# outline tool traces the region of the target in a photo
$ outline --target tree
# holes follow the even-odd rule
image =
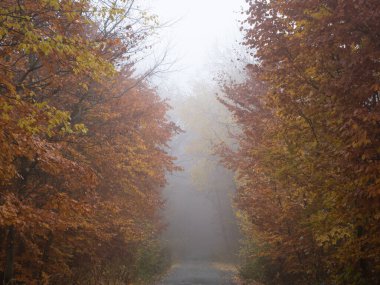
[[[264,262],[262,273],[255,276],[268,284],[318,284],[326,282],[337,284],[378,284],[379,266],[378,219],[379,211],[378,178],[379,174],[378,155],[379,120],[378,116],[379,76],[379,64],[377,60],[380,51],[378,30],[380,13],[377,1],[311,1],[248,1],[250,6],[244,28],[246,45],[255,57],[255,62],[247,66],[248,80],[243,84],[225,82],[227,96],[223,100],[243,128],[239,151],[225,156],[226,163],[238,172],[240,183],[237,200],[247,222],[247,237],[257,245],[252,255]],[[276,272],[275,279],[270,279],[272,268]]]
[[[163,101],[140,79],[132,75],[134,62],[131,57],[143,46],[144,40],[149,34],[148,22],[156,19],[142,14],[136,18],[133,1],[101,1],[96,7],[89,1],[9,1],[0,3],[0,107],[1,111],[0,122],[0,179],[0,267],[4,268],[2,280],[5,285],[15,280],[32,284],[98,284],[108,279],[129,284],[139,279],[139,268],[135,269],[144,250],[152,250],[162,225],[157,214],[163,203],[160,196],[160,189],[165,183],[165,173],[176,169],[172,158],[165,151],[166,143],[179,129],[166,118],[167,102]],[[109,264],[114,265],[111,270],[106,269]],[[162,254],[154,249],[154,254]]]

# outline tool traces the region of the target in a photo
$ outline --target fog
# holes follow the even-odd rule
[[[169,186],[164,190],[164,195],[167,200],[165,212],[165,218],[168,223],[168,227],[163,237],[171,251],[174,262],[205,261],[232,262],[236,261],[238,232],[232,206],[232,197],[235,189],[232,173],[218,165],[218,161],[209,156],[206,159],[207,165],[204,165],[205,160],[201,152],[195,153],[188,149],[195,143],[193,138],[198,134],[191,129],[186,129],[186,133],[177,136],[172,145],[174,155],[178,156],[178,164],[183,167],[183,171],[169,176]]]
[[[154,47],[148,61],[153,61],[165,57],[165,75],[154,78],[154,83],[161,87],[161,96],[168,97],[189,95],[189,90],[194,80],[204,80],[211,81],[217,70],[216,65],[222,56],[224,61],[231,56],[231,49],[241,41],[240,22],[243,18],[242,13],[242,7],[245,7],[245,0],[159,0],[153,1],[145,0],[146,7],[151,13],[157,15],[161,26],[156,32],[153,42]]]
[[[175,137],[171,144],[171,154],[177,158],[177,163],[184,171],[168,175],[168,186],[163,190],[166,201],[164,215],[167,227],[163,235],[163,240],[170,250],[174,262],[181,263],[192,261],[233,263],[237,260],[239,236],[233,205],[233,197],[235,189],[233,174],[221,165],[217,156],[213,154],[215,145],[222,140],[229,140],[227,128],[233,128],[233,123],[228,113],[216,99],[214,95],[220,91],[214,79],[221,73],[231,73],[231,60],[235,59],[241,36],[239,31],[241,14],[245,0],[197,0],[191,1],[167,0],[147,1],[150,12],[157,15],[162,26],[155,36],[155,41],[150,61],[165,57],[164,72],[153,79],[153,84],[157,86],[162,98],[170,98],[170,103],[173,107],[171,117],[185,132]]]

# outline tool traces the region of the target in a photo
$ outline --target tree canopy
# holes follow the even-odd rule
[[[157,21],[154,17],[141,12],[132,1],[119,1],[107,0],[94,3],[88,0],[27,0],[23,1],[5,0],[0,3],[0,242],[0,270],[4,284],[14,281],[30,284],[96,284],[112,280],[128,284],[142,280],[159,267],[152,256],[160,254],[157,245],[157,237],[163,225],[158,212],[163,205],[159,190],[166,183],[165,173],[176,169],[171,156],[166,153],[166,143],[180,129],[165,116],[170,105],[158,97],[155,91],[134,74],[134,55],[144,48],[144,41]],[[141,259],[150,257],[144,264]]]
[[[380,198],[379,186],[380,178],[379,152],[380,120],[379,114],[380,76],[380,11],[378,1],[315,1],[286,1],[248,0],[249,8],[242,30],[245,34],[244,44],[254,59],[246,68],[248,80],[241,84],[226,81],[222,82],[227,95],[220,99],[232,112],[243,131],[239,138],[240,147],[238,151],[222,149],[224,162],[237,172],[239,184],[237,201],[247,242],[244,264],[242,270],[243,277],[269,284],[376,284],[380,282],[379,206]]]

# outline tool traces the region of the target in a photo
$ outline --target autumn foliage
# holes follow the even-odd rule
[[[1,283],[8,284],[12,281],[28,284],[98,284],[108,282],[126,284],[142,281],[148,273],[155,273],[158,262],[150,264],[159,252],[157,237],[162,227],[158,212],[163,204],[159,190],[165,183],[165,172],[175,170],[173,159],[165,151],[167,141],[179,129],[165,117],[169,106],[155,92],[133,74],[133,56],[141,47],[148,32],[148,22],[154,19],[143,14],[134,14],[133,1],[107,1],[69,0],[5,0],[0,3],[0,260]]]
[[[255,60],[246,66],[247,78],[244,83],[224,82],[226,95],[221,99],[233,113],[242,130],[242,134],[238,137],[240,147],[237,152],[223,150],[224,162],[237,172],[239,185],[237,202],[246,239],[242,277],[268,284],[380,284],[380,266],[380,60],[380,3],[376,0],[276,1],[248,0],[249,8],[243,28],[245,35],[244,43]]]

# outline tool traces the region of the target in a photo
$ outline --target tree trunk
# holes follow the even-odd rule
[[[3,284],[6,285],[10,284],[11,280],[12,282],[13,274],[14,253],[15,249],[15,231],[14,226],[9,226],[8,228],[8,232],[6,242],[6,254]]]

